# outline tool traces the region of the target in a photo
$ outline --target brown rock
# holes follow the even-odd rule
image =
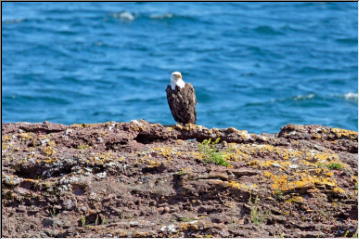
[[[352,237],[355,233],[358,221],[357,188],[358,144],[356,132],[314,125],[288,125],[283,127],[279,134],[250,134],[245,131],[232,128],[222,129],[209,129],[198,125],[178,126],[164,126],[140,120],[129,123],[110,122],[95,124],[76,124],[69,126],[50,123],[3,123],[2,181],[3,229],[4,237],[211,237]],[[199,144],[205,139],[221,137],[219,144],[208,144],[208,151],[200,151]],[[227,167],[215,164],[224,160],[230,163]]]

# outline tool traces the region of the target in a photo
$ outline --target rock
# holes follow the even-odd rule
[[[75,203],[70,199],[66,199],[68,200],[65,200],[63,204],[65,209],[70,210],[75,207]]]
[[[54,224],[54,220],[49,218],[44,218],[46,219],[43,219],[42,223],[44,227],[52,227]]]
[[[196,125],[165,126],[136,119],[130,123],[111,122],[94,124],[75,124],[68,126],[49,123],[5,123],[2,127],[3,132],[2,173],[2,201],[4,221],[2,230],[5,237],[68,237],[72,238],[129,237],[217,237],[251,237],[352,237],[355,233],[358,221],[357,206],[358,145],[357,132],[314,125],[285,125],[278,134],[253,134],[233,128],[221,129],[211,129]],[[211,142],[202,141],[211,138]]]
[[[176,226],[173,224],[172,224],[165,226],[161,227],[160,231],[168,233],[176,233],[177,231]]]

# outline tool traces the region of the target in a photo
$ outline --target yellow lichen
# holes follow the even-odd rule
[[[197,160],[204,160],[205,158],[205,154],[200,152],[191,152],[189,153],[191,157]]]
[[[160,153],[160,155],[161,155],[166,158],[169,159],[170,159],[171,155],[172,155],[173,151],[171,147],[156,147],[152,149],[154,150],[152,151]]]
[[[22,140],[31,140],[33,137],[33,133],[27,133],[26,132],[18,134],[18,137]]]
[[[77,149],[83,150],[81,149],[87,149],[91,147],[88,145],[79,145],[78,144]]]
[[[114,161],[115,159],[114,153],[110,151],[108,151],[104,152],[98,153],[93,156],[89,159],[91,161],[88,161],[89,163],[100,164],[100,165],[111,161]],[[119,160],[122,161],[121,157]]]
[[[286,202],[293,203],[293,202],[298,203],[303,203],[304,202],[304,198],[300,196],[296,196],[292,197],[290,199],[286,200]]]
[[[47,147],[44,147],[41,149],[42,153],[48,156],[51,156],[55,154],[56,152],[56,151],[53,147],[49,146],[45,146]]]
[[[52,158],[48,158],[43,160],[42,161],[42,162],[50,164],[56,161],[58,159]]]
[[[294,173],[291,175],[281,174],[283,175],[275,175],[270,173],[266,173],[263,175],[272,180],[271,189],[275,192],[292,192],[298,189],[308,189],[315,188],[318,186],[327,186],[333,190],[340,191],[336,187],[336,180],[331,178],[327,176],[327,172],[314,172],[321,175],[310,175],[312,174],[311,170],[306,172]]]
[[[152,159],[148,160],[147,159],[146,163],[148,167],[152,168],[157,167],[161,165],[161,163],[154,160],[150,160]]]
[[[2,142],[7,142],[11,140],[13,138],[9,135],[5,135],[3,136],[2,137]]]
[[[336,128],[331,128],[330,131],[335,134],[336,137],[339,138],[340,138],[357,139],[358,137],[358,133],[354,131],[344,129]]]
[[[270,145],[265,145],[245,144],[237,145],[239,144],[228,143],[228,150],[229,152],[233,152],[235,155],[234,159],[238,160],[242,160],[247,161],[259,156],[268,155],[280,160],[286,160],[284,161],[290,160],[294,158],[300,158],[303,154],[303,152],[297,150],[281,147],[277,147]]]
[[[321,153],[316,153],[313,157],[314,160],[323,162],[328,161],[339,161],[339,156],[336,154],[329,153],[325,152],[319,152]]]
[[[264,171],[263,174],[265,177],[270,178],[273,174],[272,173],[268,171]]]
[[[345,192],[345,190],[339,187],[335,187],[331,190],[335,193],[344,194]]]
[[[237,189],[249,191],[251,190],[255,190],[257,188],[256,184],[245,184],[234,181],[228,181],[227,183],[226,181],[226,186],[228,186],[228,187]]]
[[[3,151],[8,149],[9,148],[9,144],[2,143],[2,149]]]
[[[268,160],[264,161],[260,160],[254,160],[248,163],[250,164],[248,165],[253,166],[257,166],[261,168],[278,167],[283,168],[287,168],[289,167],[291,163],[288,161],[282,161]]]

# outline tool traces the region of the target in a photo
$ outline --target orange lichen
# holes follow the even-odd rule
[[[46,163],[50,164],[56,161],[58,159],[52,158],[48,158],[41,161],[44,163]]]
[[[312,176],[310,172],[304,172],[296,173],[290,176],[285,174],[280,175],[276,175],[269,173],[263,174],[272,180],[271,189],[275,192],[291,192],[295,191],[299,189],[307,189],[314,188],[318,186],[326,186],[332,189],[337,188],[335,179],[332,179],[326,176]]]
[[[195,223],[196,224],[189,222],[191,223],[185,222],[187,223],[180,223],[179,226],[179,230],[182,231],[192,230],[195,231],[199,229],[199,225]]]

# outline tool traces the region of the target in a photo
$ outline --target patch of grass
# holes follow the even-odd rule
[[[101,220],[99,217],[99,215],[96,215],[95,222],[94,224],[97,225],[99,225]]]
[[[358,229],[356,229],[356,230],[352,236],[350,237],[354,238],[358,238]]]
[[[198,219],[195,218],[185,217],[179,217],[177,220],[180,222],[190,222]]]
[[[229,164],[225,159],[225,153],[220,151],[216,148],[216,144],[219,143],[220,139],[221,138],[217,138],[214,142],[210,139],[203,140],[203,142],[198,145],[199,151],[205,155],[205,157],[204,161],[208,163],[213,163],[217,165],[226,166],[230,166],[230,162]]]
[[[58,215],[59,211],[58,213],[58,210],[52,207],[51,207],[47,209],[47,212],[50,217],[54,217]]]
[[[188,174],[188,172],[184,169],[180,169],[177,173],[176,171],[176,175],[179,175],[180,176]]]
[[[259,199],[257,196],[254,201],[250,198],[249,200],[251,204],[250,214],[250,218],[251,222],[257,225],[258,225],[265,222],[269,214],[269,212],[262,212],[258,205]]]
[[[343,168],[343,165],[340,163],[331,163],[327,165],[328,168],[332,170],[338,170]]]
[[[274,193],[273,191],[275,199],[279,201],[283,201],[285,198],[283,191],[279,190],[275,190]]]
[[[87,217],[83,216],[79,219],[79,225],[82,227],[86,225],[86,218]]]

